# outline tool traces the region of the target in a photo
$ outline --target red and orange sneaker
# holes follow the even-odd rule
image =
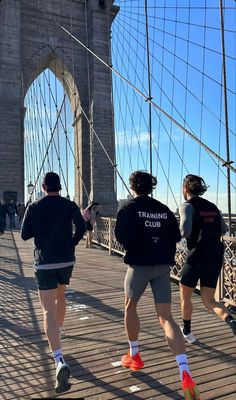
[[[144,363],[141,358],[139,354],[140,353],[135,354],[132,358],[130,355],[130,353],[129,351],[126,355],[122,356],[121,361],[122,366],[126,368],[130,368],[132,370],[136,371],[140,369],[144,366]]]
[[[182,380],[182,388],[185,396],[185,400],[200,400],[200,394],[196,384],[188,373],[187,371],[183,371]]]

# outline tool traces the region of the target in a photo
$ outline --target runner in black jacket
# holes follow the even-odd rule
[[[196,340],[191,331],[192,304],[191,299],[192,294],[200,279],[201,297],[203,303],[208,310],[215,312],[215,314],[229,325],[236,336],[236,322],[230,314],[224,304],[216,301],[214,298],[217,281],[222,267],[223,261],[224,247],[220,237],[227,231],[222,217],[216,205],[200,197],[206,192],[207,187],[204,181],[201,177],[190,174],[184,178],[183,185],[183,194],[186,202],[181,205],[180,210],[180,227],[182,235],[186,238],[189,252],[184,266],[181,272],[180,294],[183,323],[182,333],[187,342],[192,343]]]
[[[137,171],[130,175],[130,185],[135,197],[129,201],[118,211],[115,233],[117,240],[124,246],[126,253],[123,261],[129,265],[125,279],[125,325],[129,342],[130,350],[121,360],[123,366],[137,371],[145,365],[138,352],[138,338],[140,325],[137,310],[137,304],[149,283],[152,290],[158,317],[165,334],[168,343],[175,356],[179,367],[183,390],[187,399],[200,399],[197,387],[190,375],[183,337],[179,328],[173,319],[171,311],[170,265],[174,265],[174,260],[176,249],[176,242],[180,241],[181,237],[176,218],[167,206],[148,196],[156,186],[157,180],[149,173],[142,171]]]
[[[56,365],[56,385],[55,389],[57,393],[64,392],[70,388],[68,381],[70,374],[70,368],[65,362],[62,353],[61,347],[60,332],[62,329],[66,310],[65,291],[66,287],[69,283],[75,261],[75,247],[83,236],[85,232],[85,224],[79,208],[75,203],[64,198],[59,195],[61,188],[59,176],[55,173],[49,171],[44,178],[42,188],[47,195],[41,199],[29,205],[24,216],[21,230],[21,234],[23,241],[34,237],[35,249],[35,261],[34,265],[36,282],[38,287],[39,298],[43,309],[44,319],[44,328]],[[72,224],[75,224],[75,232],[73,235]]]

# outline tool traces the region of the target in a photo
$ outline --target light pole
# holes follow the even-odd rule
[[[29,197],[29,203],[31,200],[31,196],[34,190],[34,186],[30,180],[30,183],[27,185]]]

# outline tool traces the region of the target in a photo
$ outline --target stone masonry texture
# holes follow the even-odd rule
[[[70,31],[72,26],[73,35],[78,38],[107,63],[111,65],[110,54],[110,31],[112,22],[118,11],[118,7],[113,4],[115,0],[42,0],[38,1],[18,0],[1,0],[0,5],[0,202],[3,198],[4,192],[17,192],[17,201],[24,202],[24,98],[33,81],[48,67],[65,86],[66,92],[71,102],[72,111],[74,116],[75,152],[79,169],[75,166],[75,200],[82,208],[86,207],[88,200],[84,185],[89,195],[89,200],[95,200],[101,203],[101,211],[103,216],[114,216],[116,212],[116,199],[114,170],[100,146],[86,120],[81,113],[80,105],[93,122],[93,126],[100,139],[104,143],[111,160],[115,161],[115,145],[112,96],[112,79],[110,70],[104,66],[77,43],[72,43],[72,38],[61,29],[60,24]]]

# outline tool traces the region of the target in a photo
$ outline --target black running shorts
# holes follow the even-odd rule
[[[58,286],[58,284],[63,285],[67,285],[69,284],[73,269],[73,265],[67,267],[55,269],[41,270],[39,269],[35,270],[35,275],[36,283],[38,290],[47,290],[56,289]]]
[[[218,277],[219,277],[223,262],[223,247],[222,250],[217,248],[214,256],[212,253],[212,257],[207,257],[204,259],[197,259],[191,262],[187,260],[181,272],[181,277],[180,281],[182,284],[191,288],[195,288],[197,285],[199,279],[200,281],[200,287],[216,288],[217,284]]]

